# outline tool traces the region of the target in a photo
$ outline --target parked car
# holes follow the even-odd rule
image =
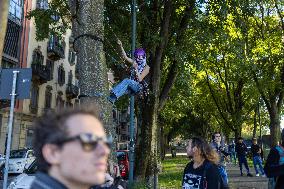
[[[8,173],[23,173],[23,170],[31,165],[31,164],[35,159],[34,153],[33,150],[29,149],[23,149],[19,150],[15,150],[11,151],[9,162],[9,168]]]
[[[0,179],[2,180],[4,176],[4,172],[5,162],[5,157],[1,155],[0,160]]]
[[[120,171],[120,174],[122,178],[126,179],[128,178],[129,170],[129,161],[128,150],[117,150],[116,154],[117,154],[118,163]]]
[[[35,174],[37,170],[37,167],[35,161],[33,161],[28,168],[25,169],[22,174],[18,175],[10,184],[7,189],[29,189],[32,183],[35,178]]]

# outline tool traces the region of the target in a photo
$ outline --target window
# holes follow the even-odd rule
[[[33,146],[33,140],[34,130],[32,128],[28,128],[26,134],[26,147],[28,147],[29,148]]]
[[[20,25],[17,24],[9,19],[8,19],[6,35],[5,36],[5,41],[3,50],[4,54],[4,55],[8,55],[7,59],[13,59],[13,61],[18,62],[19,48],[20,50],[19,44],[21,33],[21,29]]]
[[[44,56],[42,55],[41,48],[39,45],[33,52],[32,59],[32,64],[38,64],[43,65],[44,60]]]
[[[54,61],[47,59],[46,60],[46,68],[49,69],[50,73],[50,80],[54,79],[53,78],[54,66]]]
[[[71,85],[72,84],[73,76],[72,70],[70,70],[70,72],[68,74],[68,84]]]
[[[37,0],[36,8],[39,9],[43,9],[44,10],[48,9],[48,0]]]
[[[75,64],[76,58],[76,54],[73,50],[69,49],[69,51],[68,60],[71,66],[73,66]]]
[[[34,156],[34,155],[33,151],[28,151],[27,158],[35,157]]]
[[[58,72],[58,83],[61,87],[64,83],[65,85],[65,71],[63,65],[61,65],[60,67],[59,65]]]
[[[61,46],[63,50],[63,54],[65,54],[66,43],[65,42],[62,38],[59,42],[59,43]]]
[[[60,109],[64,108],[65,101],[64,101],[62,97],[63,95],[64,94],[60,91],[59,90],[58,95],[56,99],[56,105],[58,109]]]
[[[52,87],[51,86],[47,86],[46,88],[45,97],[45,107],[46,109],[50,109],[51,108],[52,100],[52,94],[51,90],[52,92]]]
[[[28,150],[14,150],[10,152],[10,157],[11,159],[20,158],[25,158],[27,151]]]
[[[60,16],[56,14],[54,15],[52,15],[51,18],[55,21],[59,21],[60,20]]]
[[[79,107],[79,99],[75,99],[74,107]]]
[[[10,0],[9,11],[9,17],[15,21],[19,23],[21,22],[22,18],[22,0]]]
[[[66,100],[66,107],[71,107],[72,109],[73,105],[72,103],[69,99],[67,102]]]
[[[30,109],[32,113],[37,113],[38,103],[39,91],[39,87],[36,85],[32,85],[31,92],[31,98],[30,105]]]

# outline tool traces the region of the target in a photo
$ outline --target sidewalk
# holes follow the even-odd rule
[[[261,177],[256,177],[255,174],[254,168],[252,167],[250,167],[250,171],[254,176],[255,177],[248,177],[247,178],[246,173],[245,176],[240,176],[240,171],[238,165],[228,164],[227,167],[227,169],[229,177],[229,181],[230,189],[267,189],[268,187],[268,178],[264,178],[260,176]],[[245,173],[247,172],[243,172]]]

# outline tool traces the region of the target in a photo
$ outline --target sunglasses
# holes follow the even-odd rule
[[[84,151],[89,152],[95,150],[98,145],[98,143],[102,143],[110,149],[111,147],[112,140],[111,137],[97,137],[96,135],[89,133],[84,133],[79,135],[71,137],[62,140],[57,144],[62,145],[69,142],[77,140],[79,141]]]

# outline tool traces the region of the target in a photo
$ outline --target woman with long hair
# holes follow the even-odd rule
[[[184,170],[182,185],[182,189],[221,189],[223,184],[217,166],[219,162],[219,156],[217,153],[207,142],[200,138],[196,137],[192,137],[188,142],[186,149],[188,157],[192,158],[192,161],[188,163]]]

